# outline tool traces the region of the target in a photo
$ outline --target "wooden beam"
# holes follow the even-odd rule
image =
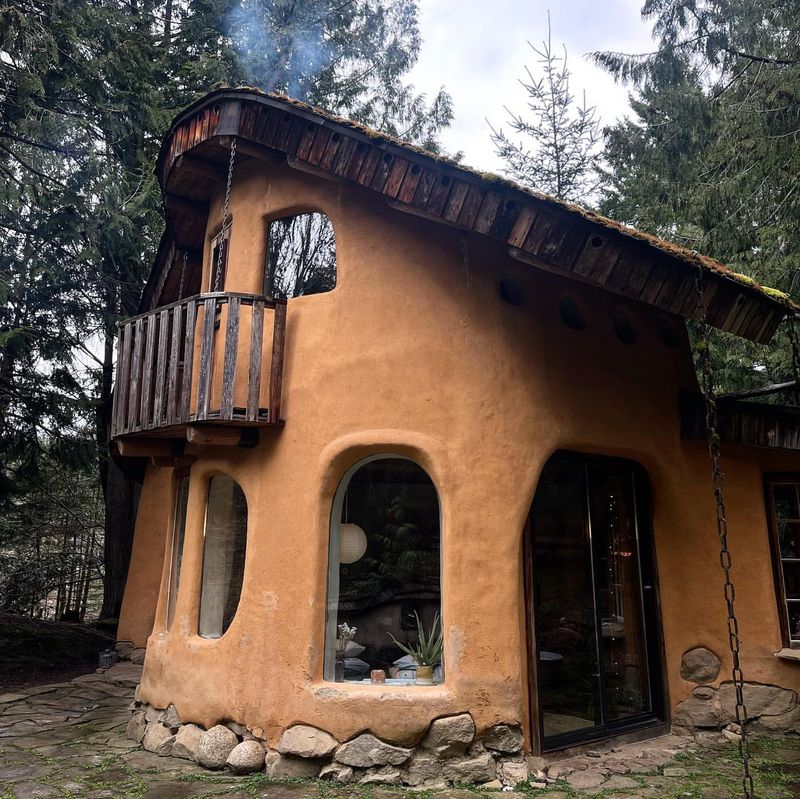
[[[188,214],[208,214],[209,206],[207,203],[200,202],[173,194],[168,193],[164,195],[164,203],[166,208],[170,211],[175,211]]]
[[[247,448],[253,448],[258,444],[259,434],[256,428],[245,428],[232,425],[202,425],[187,425],[186,436],[188,443],[196,445],[209,446],[227,446]]]
[[[350,182],[332,172],[310,164],[293,156],[287,156],[286,161],[287,165],[293,169],[321,178],[340,185],[349,185]]]
[[[215,181],[225,182],[227,175],[227,171],[225,167],[219,163],[190,154],[185,153],[177,158],[173,168],[177,170],[185,171],[193,176]]]
[[[742,399],[752,397],[764,396],[795,388],[798,381],[792,380],[785,382],[772,384],[757,388],[745,389],[722,394],[717,397],[718,400],[731,399]]]
[[[285,154],[281,152],[255,142],[247,140],[237,136],[236,145],[237,156],[239,154],[245,155],[274,164],[279,164],[284,162],[286,158]],[[224,148],[229,150],[231,146],[231,137],[223,136],[218,139],[219,144]],[[227,168],[224,175],[227,177]]]
[[[167,457],[174,458],[181,454],[183,443],[180,439],[150,438],[137,438],[133,439],[123,439],[116,442],[119,454],[124,457],[143,457],[147,458],[158,457]]]

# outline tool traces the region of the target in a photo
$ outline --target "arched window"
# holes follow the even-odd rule
[[[220,638],[228,628],[237,610],[241,592],[245,558],[247,529],[247,502],[241,487],[228,476],[219,475],[210,479],[204,539],[203,569],[199,621],[199,635],[209,638]]]
[[[416,463],[401,457],[381,456],[359,463],[345,475],[335,497],[331,520],[326,639],[325,679],[352,682],[385,680],[398,683],[440,682],[444,676],[441,655],[440,518],[438,495],[430,478]],[[404,648],[419,649],[421,628],[434,651],[427,664],[406,652]],[[431,678],[425,677],[419,666],[432,666]]]
[[[265,268],[264,293],[270,297],[288,298],[331,291],[336,286],[336,251],[334,230],[330,220],[325,214],[315,212],[295,215],[269,221],[267,228],[267,248]]]

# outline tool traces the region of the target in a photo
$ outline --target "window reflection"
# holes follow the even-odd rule
[[[189,487],[189,474],[188,470],[177,475],[177,480],[171,544],[170,578],[169,577],[167,622],[168,628],[172,624],[179,586],[185,532]]]
[[[241,487],[227,475],[217,475],[210,480],[205,530],[202,583],[200,604],[199,635],[209,638],[220,638],[228,628],[237,610],[241,592],[245,560],[247,525],[247,503]]]
[[[373,672],[382,672],[386,682],[416,683],[419,663],[397,646],[393,639],[413,648],[419,643],[417,616],[426,634],[430,631],[440,610],[440,537],[439,502],[434,485],[425,472],[413,462],[402,458],[381,458],[364,463],[342,482],[335,500],[331,529],[325,676],[329,680],[360,682],[377,679]],[[442,666],[440,657],[433,670],[433,681],[442,681]]]
[[[647,635],[652,631],[645,622],[640,565],[638,512],[643,498],[637,496],[634,466],[628,462],[563,453],[553,457],[544,469],[535,497],[532,515],[533,537],[534,609],[537,631],[543,736],[547,739],[575,735],[652,713],[653,708]]]
[[[267,255],[265,267],[265,293],[271,297],[288,298],[331,291],[336,286],[336,251],[334,230],[329,217],[320,213],[305,213],[269,221],[267,236]]]

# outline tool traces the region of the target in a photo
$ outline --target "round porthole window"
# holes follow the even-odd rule
[[[613,313],[613,323],[615,332],[620,341],[628,345],[633,345],[637,340],[638,336],[628,316],[623,312],[618,310]]]
[[[579,308],[577,304],[571,297],[565,296],[559,302],[559,313],[564,323],[569,327],[576,330],[580,330],[585,329],[586,325]]]
[[[525,303],[526,295],[523,281],[515,275],[508,274],[501,277],[499,284],[499,292],[502,299],[509,304],[515,306],[521,306]]]

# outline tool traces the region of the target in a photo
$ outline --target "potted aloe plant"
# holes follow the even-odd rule
[[[439,613],[435,614],[430,630],[426,632],[417,612],[415,612],[418,636],[418,643],[411,645],[400,643],[390,632],[389,634],[393,641],[401,650],[415,659],[417,663],[416,676],[416,684],[433,685],[432,673],[434,668],[441,660],[443,645],[443,638]]]

